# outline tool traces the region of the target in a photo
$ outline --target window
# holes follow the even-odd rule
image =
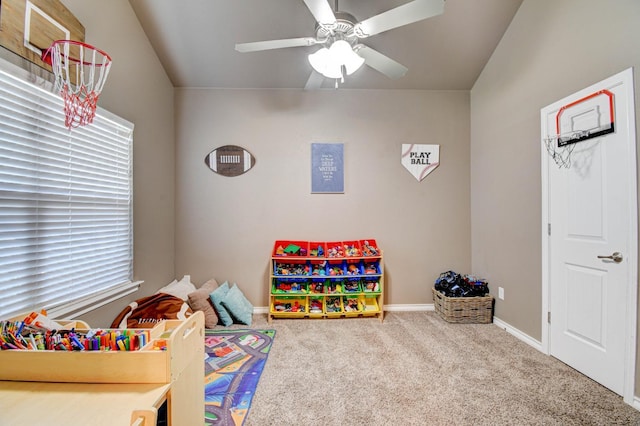
[[[140,283],[133,283],[132,177],[132,149],[133,125],[103,110],[98,111],[93,123],[84,127],[68,130],[64,125],[63,100],[51,91],[52,84],[1,60],[0,65],[0,301],[0,319],[28,311],[46,309],[51,316],[82,313],[136,290]]]

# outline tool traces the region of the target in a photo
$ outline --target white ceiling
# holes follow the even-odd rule
[[[312,71],[306,55],[319,49],[319,46],[289,48],[248,53],[235,52],[235,43],[302,37],[315,36],[315,20],[302,0],[190,0],[179,2],[175,0],[129,0],[142,26],[175,87],[256,88],[303,88]],[[523,0],[446,0],[444,14],[385,32],[363,40],[366,44],[409,68],[405,77],[393,80],[366,66],[347,77],[341,87],[353,89],[396,89],[467,90],[471,88],[500,40]],[[339,10],[350,13],[359,21],[404,4],[410,0],[338,0]],[[327,80],[323,87],[333,88],[333,81]],[[336,0],[328,0],[333,9]]]

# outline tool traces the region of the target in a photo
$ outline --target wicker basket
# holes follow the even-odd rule
[[[493,297],[489,295],[481,297],[448,297],[433,288],[432,289],[435,310],[445,321],[453,323],[474,323],[485,324],[492,323],[493,309]]]

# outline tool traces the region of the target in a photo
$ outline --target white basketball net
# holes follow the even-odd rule
[[[552,158],[559,168],[571,168],[571,155],[575,147],[575,144],[569,144],[562,147],[558,145],[558,137],[546,137],[544,141],[547,151],[551,158]]]
[[[47,53],[51,55],[51,64],[55,79],[55,88],[64,99],[65,125],[69,128],[81,126],[92,123],[94,118],[98,99],[108,75],[112,61],[108,54],[102,51],[84,43],[66,40],[59,40],[52,44]]]

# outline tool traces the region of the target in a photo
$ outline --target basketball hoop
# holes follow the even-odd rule
[[[64,99],[65,124],[69,129],[92,123],[96,110],[98,99],[108,75],[112,61],[110,56],[103,51],[85,43],[71,40],[56,40],[42,55],[42,60],[51,66],[55,79],[55,89]]]
[[[571,155],[577,143],[609,134],[615,132],[614,95],[611,91],[603,89],[561,107],[555,116],[556,134],[547,136],[544,141],[548,153],[558,166],[567,168],[571,168]],[[580,110],[580,115],[575,115],[580,119],[569,118],[563,127],[561,120],[563,113],[570,109],[599,98],[600,104],[590,108],[584,107]],[[578,128],[576,123],[582,122],[583,127],[587,123],[592,126],[582,129]]]

